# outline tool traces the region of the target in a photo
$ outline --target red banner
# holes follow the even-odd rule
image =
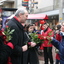
[[[25,1],[30,1],[28,0],[22,0]]]

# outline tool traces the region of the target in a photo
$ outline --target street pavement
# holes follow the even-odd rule
[[[44,64],[44,56],[43,58],[44,53],[42,51],[41,57],[39,54],[38,56],[39,60],[39,64]],[[52,51],[53,55],[52,53],[53,57],[54,63],[55,64],[55,53],[56,55],[55,51],[55,47],[53,47]]]

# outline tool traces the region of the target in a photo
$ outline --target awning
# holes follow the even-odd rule
[[[45,14],[49,16],[54,15],[58,15],[59,14],[59,10],[53,10],[51,11],[44,12],[42,13],[38,13],[41,14]]]
[[[59,15],[59,10],[54,10],[45,12],[41,13],[38,14],[45,14],[49,16],[55,15]],[[63,8],[63,12],[64,14],[64,10]]]
[[[43,19],[47,20],[48,18],[49,17],[45,14],[28,14],[28,19]]]

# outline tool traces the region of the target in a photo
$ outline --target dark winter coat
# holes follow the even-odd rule
[[[12,39],[9,41],[12,42],[14,44],[14,48],[13,52],[10,57],[11,57],[11,60],[12,64],[24,64],[22,63],[23,57],[22,47],[24,44],[24,29],[22,25],[21,26],[21,22],[20,24],[19,21],[17,19],[13,18],[6,24],[12,29],[10,30],[14,29],[15,30],[11,36],[12,36]]]
[[[28,50],[24,52],[23,57],[23,64],[29,64],[27,63],[34,64],[39,64],[38,55],[37,57],[36,49],[35,48],[32,48],[28,49]]]
[[[12,48],[10,46],[10,42],[9,42],[5,44],[3,43],[6,41],[4,37],[4,35],[0,29],[0,64],[7,64],[8,57],[10,56],[12,52]],[[12,42],[11,44],[13,45]],[[7,46],[7,44],[8,44],[8,45]]]
[[[9,46],[3,44],[3,41],[1,42],[1,40],[0,40],[0,64],[7,64],[8,57],[11,55],[12,49]],[[1,44],[2,43],[2,44]]]
[[[59,34],[61,33],[57,34],[56,35],[56,40],[58,40],[60,42],[62,38],[63,37]],[[56,59],[60,60],[60,57],[58,53],[56,53]]]
[[[37,54],[37,48],[35,47],[30,47],[28,44],[29,49],[28,47],[28,50],[23,53],[23,64],[29,64],[27,63],[32,64],[39,64],[39,62]],[[28,37],[27,37],[25,33],[26,40],[28,40],[28,42],[31,42],[31,39],[29,35],[27,33]]]

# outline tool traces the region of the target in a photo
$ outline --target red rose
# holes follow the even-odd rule
[[[1,30],[0,32],[0,36],[4,35],[3,34]]]
[[[4,28],[2,28],[3,33],[4,32]]]
[[[3,34],[3,39],[6,40],[6,36],[4,35]]]
[[[40,38],[40,34],[38,34],[38,38]]]
[[[6,26],[7,29],[9,26]]]
[[[31,45],[31,42],[28,42],[28,45]]]

